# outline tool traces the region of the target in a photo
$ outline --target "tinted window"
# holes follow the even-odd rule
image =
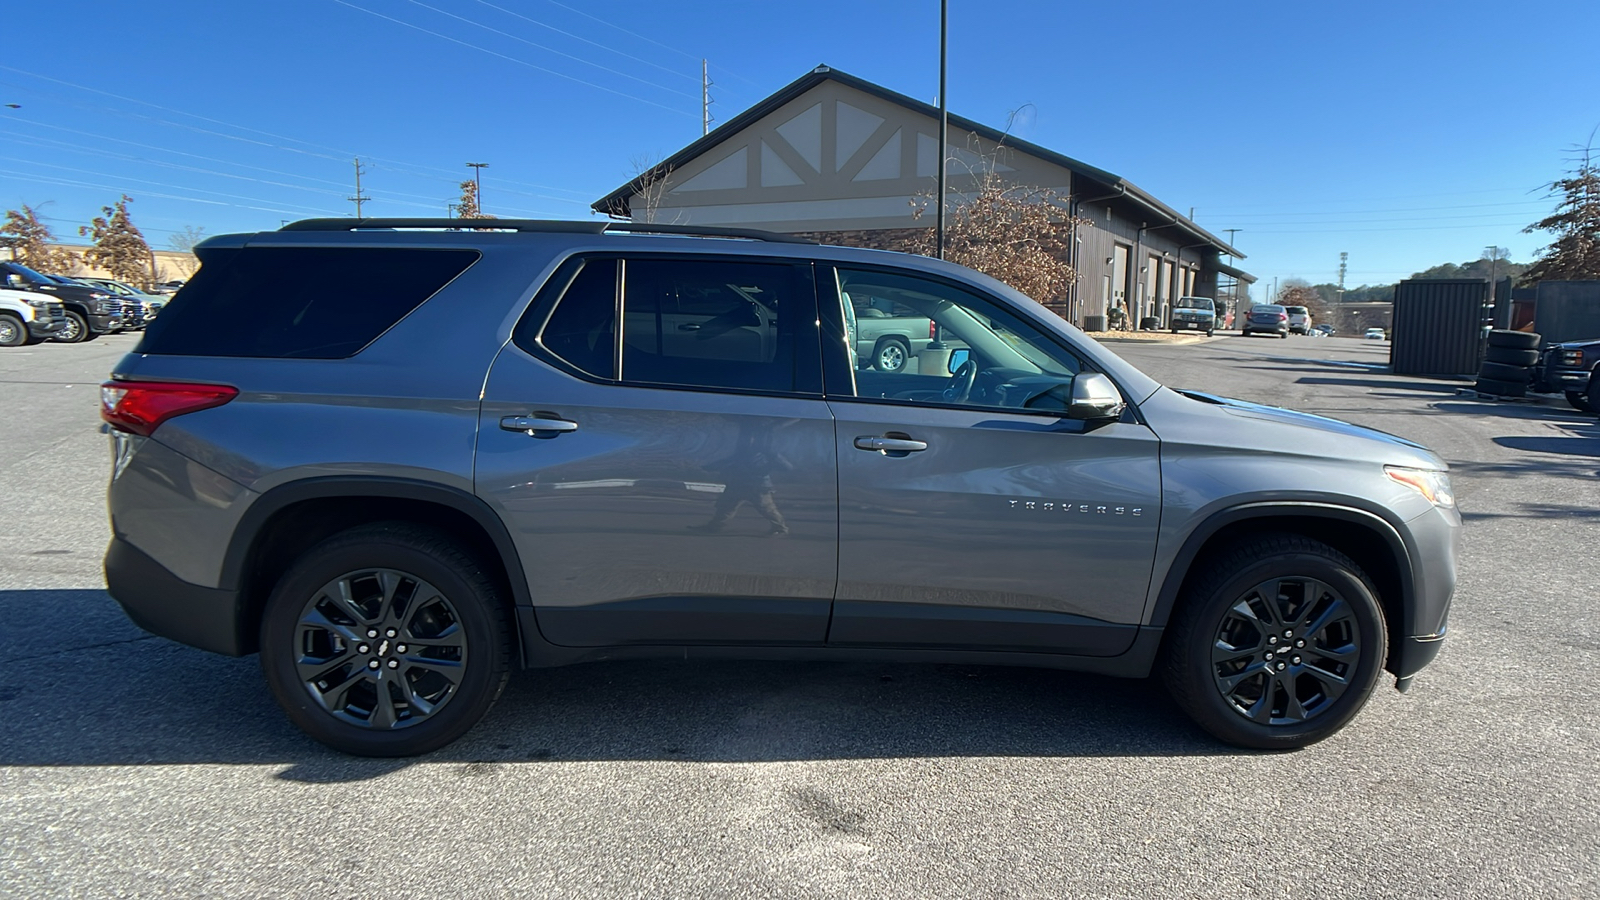
[[[153,354],[332,359],[352,356],[456,277],[480,256],[476,251],[374,248],[248,248],[203,266],[149,328],[138,350]]]
[[[629,260],[625,263],[622,377],[624,381],[785,393],[796,389],[794,355],[795,333],[807,319],[814,320],[814,291],[809,265],[709,260]]]
[[[537,343],[552,354],[583,372],[601,378],[612,379],[616,378],[616,308],[617,260],[595,259],[579,262],[581,267],[571,279],[538,336]],[[520,326],[513,337],[520,346],[531,349]]]

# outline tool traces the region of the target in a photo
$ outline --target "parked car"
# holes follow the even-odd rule
[[[930,346],[936,338],[936,328],[930,318],[916,314],[904,306],[884,297],[870,296],[858,291],[845,295],[852,308],[856,351],[861,365],[883,372],[901,372],[916,355]]]
[[[1287,338],[1289,331],[1289,316],[1284,306],[1273,304],[1258,304],[1250,308],[1242,332],[1243,336],[1259,333],[1277,334],[1280,338]]]
[[[46,294],[36,292],[0,289],[0,347],[15,347],[36,343],[53,337],[66,327],[65,309],[58,300]]]
[[[1284,306],[1287,315],[1290,333],[1304,335],[1308,333],[1313,324],[1311,313],[1306,306]]]
[[[148,631],[233,656],[258,651],[269,687],[291,721],[317,739],[349,753],[388,756],[428,752],[461,737],[499,697],[512,668],[643,657],[926,661],[1047,666],[1134,677],[1160,673],[1181,708],[1220,740],[1258,749],[1300,747],[1336,732],[1358,712],[1386,667],[1403,690],[1440,649],[1454,583],[1460,522],[1443,460],[1410,441],[1316,416],[1163,387],[1028,297],[974,271],[927,257],[810,244],[762,232],[623,223],[496,220],[494,232],[449,231],[450,220],[309,220],[272,233],[213,237],[196,248],[203,267],[101,388],[115,458],[108,495],[113,537],[104,562],[110,593]],[[957,348],[937,371],[855,368],[844,296],[882,298],[932,320]]]
[[[1384,329],[1375,327],[1368,327],[1364,334],[1364,339],[1370,339],[1383,340],[1388,337]]]
[[[1180,297],[1175,303],[1171,311],[1170,330],[1174,333],[1184,330],[1202,330],[1209,336],[1214,334],[1217,324],[1215,303],[1211,298],[1199,297]]]
[[[0,277],[4,278],[4,287],[47,294],[62,303],[67,317],[67,326],[51,339],[59,342],[74,343],[93,339],[99,335],[118,331],[122,326],[122,303],[107,292],[84,285],[64,283],[13,261],[0,262]]]
[[[170,281],[158,283],[152,286],[151,292],[164,295],[170,295],[176,292],[186,284],[186,280],[170,280]]]
[[[1326,324],[1317,324],[1312,327],[1311,332],[1323,336],[1331,336],[1337,333],[1336,327]]]
[[[142,291],[128,283],[106,278],[78,276],[76,280],[107,291],[118,296],[124,304],[124,325],[126,329],[141,329],[149,324],[169,300],[169,296]]]
[[[1542,392],[1562,393],[1573,407],[1581,411],[1600,412],[1595,400],[1600,394],[1600,380],[1595,374],[1600,368],[1600,337],[1556,343],[1539,350],[1534,376],[1534,390]]]

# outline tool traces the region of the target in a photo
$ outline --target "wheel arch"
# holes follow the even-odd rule
[[[1378,598],[1385,615],[1390,651],[1385,667],[1393,670],[1405,638],[1411,634],[1415,594],[1415,575],[1409,550],[1399,530],[1385,518],[1367,510],[1330,504],[1258,503],[1222,510],[1209,517],[1189,535],[1169,567],[1151,613],[1149,625],[1165,629],[1189,583],[1204,566],[1195,564],[1218,554],[1221,547],[1256,534],[1294,532],[1322,542],[1347,555],[1361,567],[1378,588]]]
[[[516,608],[530,606],[532,600],[519,557],[505,525],[484,501],[462,490],[424,481],[376,476],[330,476],[293,482],[268,490],[245,511],[224,555],[220,588],[238,592],[240,648],[247,653],[257,650],[259,623],[267,598],[284,570],[304,551],[339,531],[376,521],[407,521],[445,530],[481,559],[488,572]]]

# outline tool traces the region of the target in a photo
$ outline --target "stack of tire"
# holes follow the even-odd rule
[[[1502,397],[1519,398],[1524,396],[1533,377],[1534,367],[1538,361],[1541,336],[1537,333],[1506,330],[1493,330],[1489,333],[1487,350],[1474,387],[1479,393]]]

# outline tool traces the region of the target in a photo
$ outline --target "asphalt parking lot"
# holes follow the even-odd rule
[[[1117,343],[1113,348],[1164,382],[1348,419],[1428,444],[1448,459],[1467,530],[1449,640],[1441,656],[1402,696],[1387,677],[1360,718],[1334,738],[1299,753],[1257,754],[1223,747],[1189,724],[1155,685],[1051,671],[890,664],[614,663],[518,674],[502,703],[463,741],[415,761],[370,761],[340,756],[301,736],[272,704],[254,658],[224,659],[142,634],[103,592],[98,560],[109,536],[102,503],[109,458],[96,413],[97,383],[136,338],[118,335],[83,345],[46,345],[0,352],[0,897],[412,897],[433,896],[850,897],[1574,897],[1600,894],[1600,716],[1595,708],[1600,584],[1600,421],[1557,403],[1488,403],[1457,396],[1457,384],[1385,373],[1386,342],[1222,337],[1184,346]]]

